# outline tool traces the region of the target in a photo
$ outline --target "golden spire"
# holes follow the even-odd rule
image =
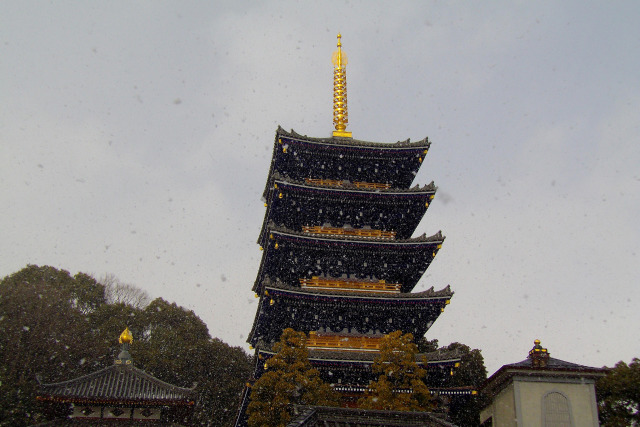
[[[341,49],[342,45],[341,40],[341,33],[336,36],[338,40],[337,45],[338,49],[332,54],[332,60],[334,67],[334,83],[333,106],[333,122],[336,130],[332,132],[334,137],[351,137],[352,133],[345,130],[348,123],[347,98],[346,77],[346,66],[348,62],[347,55]]]
[[[133,337],[131,333],[127,327],[121,334],[119,338],[119,343],[122,344],[129,344],[133,341]]]

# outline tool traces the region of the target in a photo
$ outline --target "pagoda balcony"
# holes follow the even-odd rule
[[[325,179],[305,178],[305,182],[308,184],[313,184],[323,186],[343,187],[345,182],[345,181]],[[352,183],[356,188],[375,189],[390,189],[392,184],[386,183],[376,183],[357,181]]]
[[[355,236],[368,238],[387,239],[391,240],[395,239],[396,233],[395,231],[389,231],[367,228],[332,227],[326,226],[303,226],[302,231],[306,233],[328,235],[337,236],[341,235],[348,236]]]
[[[305,278],[299,279],[302,288],[312,288],[324,290],[338,290],[358,292],[383,293],[400,293],[401,289],[401,284],[397,283],[388,283],[384,280],[372,281],[349,279],[323,278],[314,275],[311,279]]]
[[[314,331],[310,331],[307,341],[307,348],[312,349],[339,350],[377,351],[379,351],[382,337],[354,336],[328,335],[320,335]]]

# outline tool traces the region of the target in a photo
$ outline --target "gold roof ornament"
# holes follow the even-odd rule
[[[332,62],[334,66],[334,82],[333,105],[333,123],[336,130],[332,132],[334,137],[352,138],[352,133],[345,130],[348,123],[347,98],[346,75],[346,66],[348,62],[346,53],[342,52],[341,33],[336,36],[338,40],[337,45],[338,49],[332,54]]]
[[[529,352],[529,357],[532,362],[532,366],[536,368],[542,368],[546,367],[549,359],[550,355],[547,349],[542,347],[539,339],[534,340],[534,346]]]
[[[119,338],[119,343],[122,344],[131,344],[133,340],[133,337],[130,331],[127,326],[121,334]]]
[[[129,352],[129,347],[133,340],[133,336],[127,326],[121,334],[119,338],[119,342],[122,346],[121,351],[118,356],[115,362],[118,365],[132,365],[132,358]]]

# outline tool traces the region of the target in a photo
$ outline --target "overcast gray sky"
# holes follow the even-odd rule
[[[350,123],[354,138],[382,142],[428,137],[434,142],[415,183],[435,181],[440,190],[416,233],[444,231],[447,241],[415,290],[451,285],[456,295],[427,335],[445,345],[455,340],[483,350],[490,374],[502,364],[523,360],[537,337],[554,357],[597,367],[640,356],[640,226],[640,1],[592,2],[582,0],[550,2],[438,2],[126,1],[90,2],[0,1],[0,277],[10,274],[31,263],[102,275],[107,273],[195,311],[208,325],[212,335],[243,347],[257,307],[251,289],[262,255],[256,242],[265,209],[260,199],[267,175],[276,125],[313,137],[331,135],[332,57],[338,31],[350,61],[347,69]]]

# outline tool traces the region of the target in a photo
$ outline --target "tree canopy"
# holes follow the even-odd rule
[[[596,387],[599,410],[600,421],[603,426],[610,427],[635,426],[640,425],[640,359],[634,358],[628,366],[624,361],[618,362],[615,367],[610,369],[605,377],[598,380]]]
[[[113,364],[119,349],[116,339],[127,326],[135,336],[131,351],[135,365],[162,380],[184,387],[191,387],[195,382],[198,398],[194,410],[193,423],[199,425],[228,425],[234,418],[245,379],[251,374],[250,357],[239,347],[231,347],[219,340],[211,337],[205,324],[194,312],[159,298],[146,305],[143,298],[110,297],[105,286],[83,272],[72,276],[67,271],[45,266],[30,265],[0,281],[0,366],[0,425],[23,426],[44,420],[42,411],[36,400],[38,389],[37,374],[46,383],[68,380]],[[128,285],[129,295],[147,295],[142,291]]]
[[[265,362],[266,371],[253,385],[250,396],[251,401],[248,406],[247,411],[249,426],[284,426],[291,418],[292,405],[310,405],[333,406],[339,401],[337,395],[330,386],[322,381],[317,370],[312,367],[308,359],[308,351],[306,345],[307,336],[302,332],[297,332],[290,328],[286,328],[283,332],[279,342],[274,345],[275,355]]]
[[[379,354],[374,361],[372,368],[373,373],[379,375],[378,380],[371,383],[364,397],[358,401],[358,406],[365,409],[391,410],[398,411],[425,411],[433,409],[433,404],[430,393],[424,382],[427,372],[416,360],[418,348],[414,342],[412,334],[404,334],[400,331],[396,331],[385,336],[381,342]]]

